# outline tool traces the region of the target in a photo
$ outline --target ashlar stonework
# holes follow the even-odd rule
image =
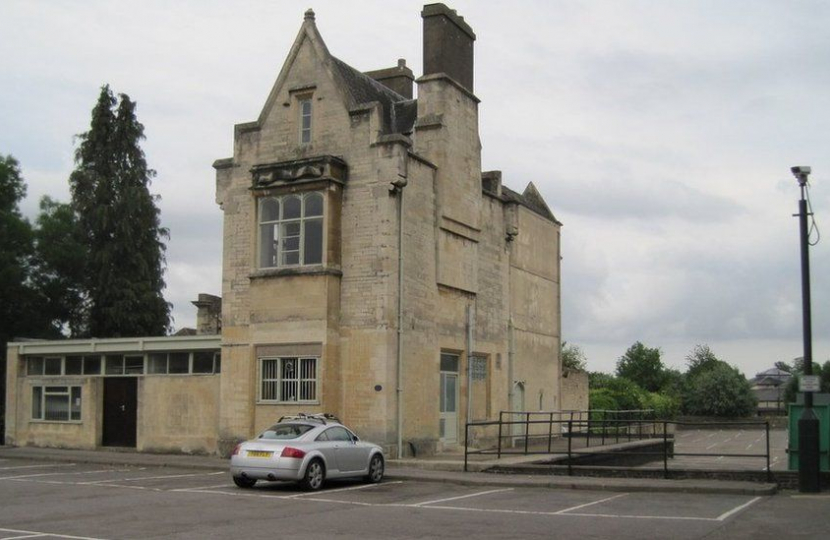
[[[473,31],[464,19],[441,3],[423,7],[425,73],[416,80],[403,59],[395,67],[361,73],[330,54],[316,26],[314,13],[309,10],[257,121],[235,126],[233,157],[216,161],[216,198],[224,213],[222,345],[223,368],[220,387],[219,441],[223,451],[283,416],[301,411],[334,413],[366,437],[404,455],[450,449],[463,442],[465,420],[493,419],[502,410],[553,410],[561,407],[559,237],[561,227],[532,183],[521,194],[503,186],[500,171],[482,172],[477,99],[473,91]],[[301,212],[317,205],[322,199],[322,226]]]

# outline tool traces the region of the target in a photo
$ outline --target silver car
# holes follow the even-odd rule
[[[274,425],[264,431],[255,439],[238,444],[233,451],[231,458],[231,473],[235,484],[242,488],[252,488],[258,480],[279,481],[298,481],[305,490],[319,490],[326,479],[364,477],[368,482],[379,483],[383,477],[385,461],[381,447],[361,440],[334,417],[326,414],[301,414],[296,416],[283,417]]]

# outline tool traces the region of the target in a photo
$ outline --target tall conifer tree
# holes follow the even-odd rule
[[[29,307],[31,296],[27,284],[30,268],[30,259],[33,251],[32,226],[22,215],[19,208],[19,203],[25,195],[26,187],[17,161],[11,156],[0,155],[0,343],[2,350],[0,356],[5,357],[5,343],[20,330],[21,312],[23,308]]]
[[[120,104],[108,87],[104,85],[92,113],[90,130],[79,136],[80,143],[76,153],[76,168],[70,177],[72,205],[78,216],[83,240],[88,250],[86,266],[88,331],[91,336],[104,337],[162,335],[168,332],[170,305],[163,299],[166,229],[160,226],[160,215],[155,203],[157,198],[150,193],[149,186],[156,172],[148,167],[140,142],[144,137],[144,127],[135,116],[135,104],[126,94],[120,94]]]

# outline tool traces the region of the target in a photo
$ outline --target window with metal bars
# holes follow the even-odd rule
[[[260,358],[260,401],[267,402],[316,402],[318,398],[317,364],[319,359],[315,357],[281,357],[277,358]]]

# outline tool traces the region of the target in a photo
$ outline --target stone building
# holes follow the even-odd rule
[[[502,185],[501,171],[482,172],[473,63],[474,32],[464,19],[441,3],[423,8],[424,74],[416,80],[403,59],[391,68],[361,73],[329,53],[309,10],[257,121],[236,125],[233,157],[216,161],[218,202],[224,212],[223,313],[219,437],[224,449],[297,409],[337,414],[364,436],[402,454],[430,452],[454,447],[463,437],[464,421],[491,418],[501,410],[553,410],[560,407],[560,323],[559,224],[532,183],[520,194]]]
[[[463,442],[465,421],[497,418],[499,411],[549,411],[563,408],[560,360],[560,225],[531,182],[520,194],[503,185],[501,171],[482,171],[473,63],[474,32],[464,19],[441,3],[423,7],[424,73],[417,78],[401,59],[391,68],[362,73],[330,54],[309,10],[258,119],[235,126],[233,157],[216,161],[216,200],[224,214],[222,298],[199,295],[198,336],[9,344],[7,429],[8,443],[91,448],[111,444],[151,451],[169,450],[226,454],[238,440],[248,438],[286,413],[325,412],[336,414],[362,437],[383,444],[391,456],[451,450]],[[109,437],[124,403],[115,400],[120,390],[129,392],[125,433],[115,442]]]

